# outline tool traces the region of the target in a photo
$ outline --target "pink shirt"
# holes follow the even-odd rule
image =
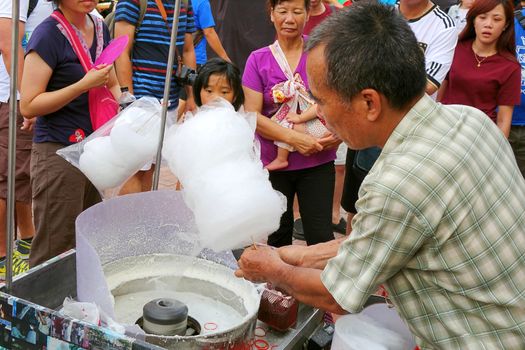
[[[264,47],[251,53],[247,60],[243,76],[243,85],[246,87],[263,94],[263,101],[262,114],[270,118],[277,110],[279,105],[274,103],[271,94],[272,87],[281,82],[287,80],[270,50],[269,47]],[[298,152],[291,152],[288,158],[289,166],[282,170],[296,170],[314,167],[335,160],[336,149],[323,151],[305,157]],[[274,141],[266,139],[257,134],[261,144],[261,160],[265,166],[275,159],[277,155],[277,146],[274,145]],[[304,52],[294,73],[299,73],[304,82],[307,89],[309,89],[306,72],[306,54]]]

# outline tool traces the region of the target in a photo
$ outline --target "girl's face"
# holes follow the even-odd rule
[[[233,104],[234,98],[234,92],[225,76],[220,74],[211,74],[208,80],[207,84],[200,92],[201,101],[203,105],[208,103],[219,97],[223,98]]]
[[[483,44],[488,45],[496,44],[499,38],[507,26],[507,20],[505,16],[504,8],[501,3],[494,8],[490,11],[479,15],[474,19],[474,26],[476,34],[476,39]]]
[[[271,20],[274,24],[278,37],[289,38],[294,38],[302,35],[306,22],[308,19],[308,14],[306,9],[304,0],[287,0],[280,3],[273,8],[271,12]]]

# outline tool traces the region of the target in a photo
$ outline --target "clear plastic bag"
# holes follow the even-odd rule
[[[159,141],[161,118],[161,106],[157,99],[148,97],[142,97],[123,110],[113,118],[81,142],[58,150],[57,154],[82,171],[105,198],[112,197],[117,194],[121,186],[134,174],[146,164],[151,162],[155,157]]]

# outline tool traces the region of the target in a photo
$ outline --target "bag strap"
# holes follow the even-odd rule
[[[155,2],[164,21],[169,33],[171,34],[172,29],[168,22],[167,17],[167,13],[164,6],[162,2],[162,0],[155,0]],[[178,62],[178,66],[180,67],[182,63],[182,58],[178,50],[177,45],[175,45],[175,55],[177,58]]]
[[[135,29],[135,36],[136,36],[143,21],[146,13],[147,7],[147,0],[139,0],[139,16],[136,28]]]
[[[86,72],[87,73],[91,68],[91,61],[87,54],[83,48],[81,43],[71,24],[59,10],[56,10],[50,15],[60,23],[65,31],[66,37],[70,43],[75,53],[79,59],[81,64]]]
[[[285,55],[280,46],[277,40],[274,43],[269,46],[272,53],[279,66],[287,79],[291,81],[293,80],[293,73],[289,65]]]

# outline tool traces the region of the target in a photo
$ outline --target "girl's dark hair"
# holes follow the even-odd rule
[[[464,29],[459,36],[459,41],[473,40],[476,36],[474,24],[475,18],[482,14],[486,13],[492,10],[497,6],[501,4],[504,9],[506,23],[506,27],[498,39],[496,46],[499,54],[512,61],[516,61],[515,50],[514,11],[512,0],[476,0],[467,14],[467,23]]]
[[[200,91],[208,85],[209,79],[212,74],[216,74],[224,76],[227,80],[234,93],[234,96],[232,104],[237,111],[244,103],[244,95],[243,91],[240,70],[235,65],[220,58],[212,58],[202,65],[198,71],[198,74],[193,85],[193,91],[195,103],[200,107],[202,103],[200,95]]]

